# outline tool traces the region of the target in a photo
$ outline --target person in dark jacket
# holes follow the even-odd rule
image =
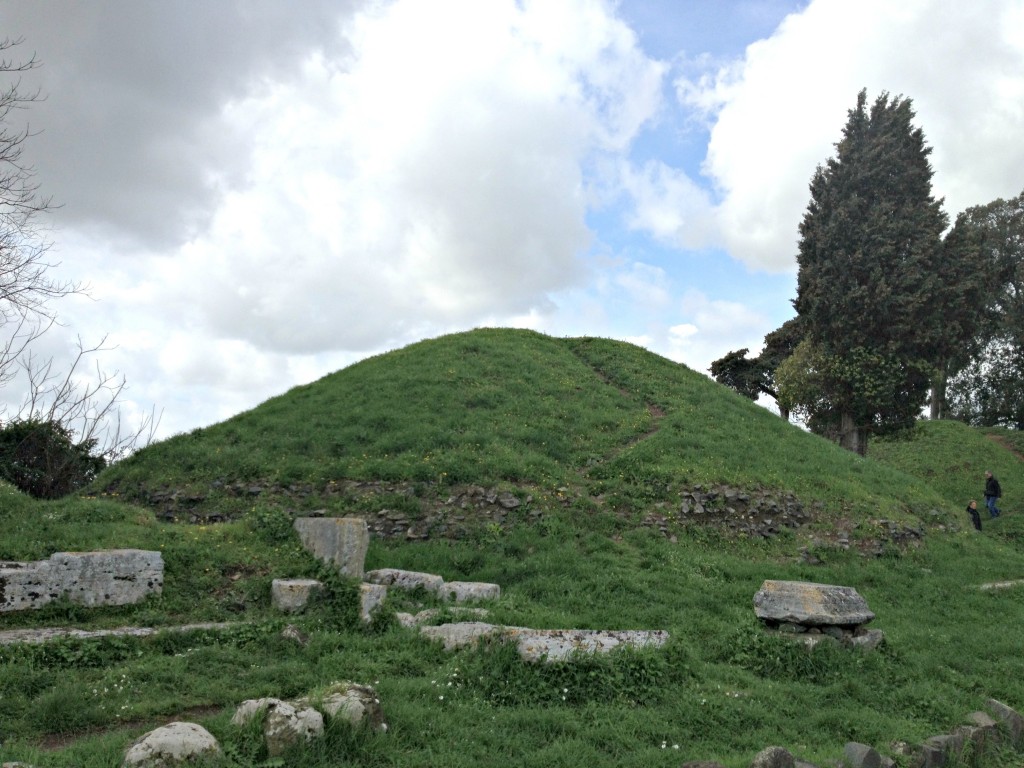
[[[1001,514],[1001,510],[997,506],[997,501],[1001,496],[1001,488],[999,482],[993,475],[991,471],[985,471],[986,481],[984,493],[985,502],[991,517],[993,518],[997,517]]]
[[[977,508],[977,503],[975,500],[971,500],[968,505],[966,510],[971,519],[974,528],[980,532],[982,529],[980,515]]]

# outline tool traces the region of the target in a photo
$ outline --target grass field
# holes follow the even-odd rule
[[[270,765],[252,732],[229,724],[234,709],[244,698],[298,696],[343,678],[376,687],[390,726],[387,734],[360,733],[335,722],[318,745],[286,756],[288,766],[677,766],[688,760],[716,760],[731,768],[746,768],[759,749],[774,744],[822,767],[838,759],[847,740],[867,743],[907,765],[893,745],[948,732],[991,696],[1024,711],[1024,669],[1017,629],[1024,624],[1024,587],[982,591],[982,583],[1024,578],[1024,466],[1016,434],[927,421],[908,442],[873,441],[861,459],[783,421],[694,372],[628,344],[598,339],[556,339],[525,331],[479,330],[424,342],[360,363],[214,426],[162,442],[111,468],[78,497],[42,503],[0,486],[0,560],[38,560],[58,551],[132,547],[162,551],[166,571],[164,594],[136,606],[87,609],[64,602],[33,612],[0,614],[0,628],[166,626],[202,621],[236,622],[232,629],[0,647],[0,758],[45,766],[116,766],[134,737],[173,719],[199,721],[225,744],[224,766]],[[365,628],[355,618],[355,586],[326,574],[301,548],[289,525],[293,517],[319,508],[337,516],[368,512],[326,488],[343,480],[384,481],[409,487],[422,499],[442,498],[472,484],[512,491],[539,514],[511,526],[484,523],[460,540],[373,539],[366,568],[395,567],[502,585],[502,598],[486,606],[492,622],[537,628],[666,629],[672,634],[667,647],[549,665],[527,665],[501,644],[451,654],[387,620]],[[761,632],[753,612],[752,597],[766,578],[851,585],[867,600],[887,641],[869,654],[820,645],[813,653]],[[734,537],[675,516],[681,493],[698,484],[790,490],[815,514],[812,522],[769,539]],[[279,637],[286,620],[269,607],[272,578],[324,577],[330,595],[292,621],[311,636],[305,648]],[[195,494],[230,522],[196,525],[165,522],[144,502],[167,488]],[[828,536],[843,527],[853,538],[878,536],[880,518],[923,530],[923,544],[868,557]],[[981,493],[986,468],[1001,478],[1005,515],[973,532],[963,508]],[[424,595],[396,595],[388,609],[414,610],[434,604]],[[235,481],[262,484],[255,499],[224,492]],[[667,534],[640,524],[652,509],[667,519]],[[1019,765],[1019,754],[992,757],[992,766]],[[303,495],[272,491],[302,486]]]

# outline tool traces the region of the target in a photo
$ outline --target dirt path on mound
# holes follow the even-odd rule
[[[111,726],[85,730],[70,734],[49,734],[35,745],[40,749],[46,751],[56,751],[64,749],[79,741],[92,736],[124,732],[132,732],[142,729],[149,731],[176,722],[193,722],[199,719],[219,713],[224,707],[211,705],[190,707],[172,716],[135,720],[128,720]]]

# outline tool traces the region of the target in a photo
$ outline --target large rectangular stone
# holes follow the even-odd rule
[[[161,594],[163,583],[163,562],[160,552],[130,549],[120,549],[82,553],[60,552],[43,561],[0,563],[0,612],[5,612],[40,608],[50,602],[65,597],[74,603],[87,606],[122,605],[140,602],[149,594]]]
[[[342,575],[359,579],[363,578],[365,559],[369,544],[369,534],[366,521],[360,518],[300,517],[294,521],[294,528],[297,532],[304,547],[313,555],[327,564],[336,566]]]
[[[765,580],[753,599],[756,616],[764,621],[782,623],[792,623],[808,626],[858,626],[870,622],[876,615],[869,609],[864,599],[851,587],[830,585],[807,582]]]

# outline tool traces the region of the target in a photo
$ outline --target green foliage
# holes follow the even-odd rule
[[[847,416],[862,435],[903,428],[916,417],[928,390],[932,369],[940,363],[936,350],[946,335],[941,240],[947,219],[931,193],[931,169],[922,131],[911,124],[914,115],[910,100],[880,95],[869,110],[864,90],[851,111],[835,156],[818,168],[811,182],[811,200],[800,227],[799,264],[796,309],[804,327],[826,365],[818,373],[823,387],[810,403],[800,403],[829,425],[841,421],[832,414]],[[827,413],[821,410],[821,399],[827,404]]]
[[[64,496],[88,484],[106,464],[104,457],[92,455],[97,441],[90,439],[75,443],[73,432],[59,422],[28,419],[9,422],[0,429],[0,476],[24,492],[36,498],[53,499]]]
[[[768,371],[758,358],[751,359],[747,357],[748,349],[744,348],[739,350],[730,352],[720,359],[713,361],[710,367],[710,372],[715,380],[752,400],[756,400],[763,391]]]
[[[978,427],[1002,426],[1018,430],[1024,429],[1024,344],[1017,344],[1005,335],[995,337],[982,347],[962,371],[950,379],[947,389],[948,416]]]
[[[806,335],[799,317],[787,321],[779,328],[765,335],[763,351],[754,359],[747,358],[747,349],[731,352],[711,364],[710,371],[716,381],[753,400],[764,394],[774,398],[779,406],[781,415],[788,420],[792,404],[782,397],[776,375],[781,364],[792,356]]]
[[[271,503],[260,502],[246,515],[245,522],[251,530],[268,544],[279,544],[291,541],[294,536],[294,518],[288,511],[278,505]]]

